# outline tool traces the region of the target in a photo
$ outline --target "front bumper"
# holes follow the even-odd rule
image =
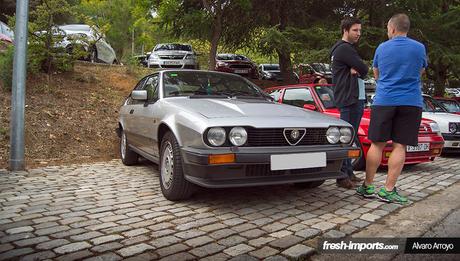
[[[320,180],[333,179],[347,177],[340,170],[343,160],[348,158],[348,152],[357,148],[350,147],[328,146],[301,146],[297,147],[275,147],[241,148],[235,148],[212,150],[185,148],[181,148],[185,178],[189,181],[200,186],[211,188],[236,187],[241,187],[306,182]],[[271,155],[293,154],[302,153],[313,153],[315,152],[325,152],[326,156],[326,166],[322,167],[282,170],[270,170]],[[235,163],[213,165],[208,163],[209,155],[216,154],[225,154],[232,153],[235,155]]]
[[[460,150],[460,133],[453,134],[447,133],[442,133],[442,135],[445,141],[444,148],[447,149],[452,149],[456,150],[456,149]]]
[[[444,145],[444,140],[441,136],[437,135],[429,135],[425,136],[418,136],[418,144],[425,143],[429,143],[429,150],[425,151],[420,151],[406,152],[406,156],[404,164],[415,164],[432,161],[437,157],[440,156]],[[382,155],[381,165],[387,166],[389,158],[393,149],[391,140],[389,141],[384,148]],[[367,156],[367,152],[372,142],[366,138],[361,138],[361,143],[364,147],[366,158]]]
[[[194,60],[189,59],[171,60],[163,60],[159,59],[157,60],[148,60],[148,64],[147,62],[148,67],[153,68],[171,68],[190,69],[196,69],[197,67],[197,62]]]

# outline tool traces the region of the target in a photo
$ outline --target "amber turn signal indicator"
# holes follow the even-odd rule
[[[348,157],[351,158],[359,158],[360,156],[360,150],[349,150],[348,153]]]
[[[235,154],[215,154],[213,155],[209,155],[208,158],[208,163],[211,164],[219,164],[234,163],[235,161]]]

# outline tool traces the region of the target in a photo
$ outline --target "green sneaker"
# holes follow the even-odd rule
[[[358,194],[366,198],[374,198],[375,196],[375,186],[371,184],[372,185],[365,186],[364,182],[362,185],[358,187],[356,191],[357,191]]]
[[[407,204],[408,203],[408,199],[406,197],[399,195],[396,189],[396,186],[392,191],[388,192],[384,187],[382,188],[381,188],[377,195],[378,198],[383,201],[391,203]]]

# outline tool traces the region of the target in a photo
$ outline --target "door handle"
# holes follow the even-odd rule
[[[134,109],[131,109],[129,113],[132,114],[134,113]]]

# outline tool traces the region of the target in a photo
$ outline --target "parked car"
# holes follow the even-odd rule
[[[140,66],[141,65],[145,67],[148,67],[148,60],[151,53],[152,52],[146,52],[148,53],[133,56],[133,58],[137,60]]]
[[[330,65],[326,63],[312,63],[310,64],[300,64],[296,66],[295,70],[298,75],[299,79],[299,83],[318,83],[320,79],[324,78],[325,79],[326,79],[328,83],[332,83],[332,73]]]
[[[173,43],[162,43],[156,45],[153,49],[148,59],[148,64],[147,64],[149,68],[172,68],[195,69],[199,69],[196,54],[193,49],[191,45],[187,44]]]
[[[283,81],[283,77],[282,77],[279,64],[260,64],[259,67],[259,71],[261,75],[262,79],[267,80],[279,81]],[[298,76],[294,71],[292,75],[292,76],[295,81],[298,82]]]
[[[67,25],[62,25],[57,27],[53,33],[54,35],[58,35],[62,34],[62,39],[57,45],[57,47],[63,47],[67,52],[71,53],[76,49],[80,49],[86,54],[83,58],[91,62],[101,62],[109,64],[118,63],[115,51],[105,39],[104,35],[96,27],[84,24],[71,24]]]
[[[120,109],[119,125],[117,132],[120,138],[120,152],[122,162],[126,165],[136,164],[139,155],[159,165],[160,173],[160,184],[163,195],[170,200],[178,200],[187,198],[193,193],[195,185],[211,188],[236,187],[297,183],[306,187],[315,187],[321,185],[325,180],[341,177],[340,168],[343,159],[359,156],[359,149],[350,146],[353,130],[348,123],[328,116],[294,107],[275,103],[258,87],[241,76],[221,72],[186,70],[164,70],[147,76],[140,80]]]
[[[449,113],[460,114],[460,102],[452,98],[440,97],[433,97],[436,101],[442,105]]]
[[[257,67],[255,63],[245,56],[236,54],[216,54],[216,65],[215,69],[216,71],[232,73],[247,77],[255,78],[255,79],[259,78],[259,75]]]
[[[276,102],[287,104],[306,109],[319,112],[339,118],[340,113],[334,102],[332,85],[304,84],[274,87],[264,89],[273,97]],[[420,127],[418,139],[418,146],[408,146],[407,151],[405,164],[413,164],[431,161],[441,154],[444,142],[443,138],[440,133],[439,127],[434,121],[423,119]],[[355,169],[363,169],[365,166],[365,161],[371,142],[368,138],[368,131],[370,119],[370,109],[365,109],[359,128],[357,131],[358,137],[354,145],[362,148],[363,156],[352,161]],[[392,149],[391,141],[387,143],[382,156],[382,165],[387,165]]]
[[[0,21],[0,52],[4,51],[9,46],[13,45],[14,37],[14,32],[4,23]]]
[[[444,107],[431,97],[427,95],[423,95],[424,102],[423,106],[423,117],[437,122],[439,126],[440,130],[445,141],[444,147],[444,151],[460,151],[460,115],[453,114],[448,112]]]
[[[460,89],[458,88],[445,88],[445,92],[454,99],[460,102]]]

